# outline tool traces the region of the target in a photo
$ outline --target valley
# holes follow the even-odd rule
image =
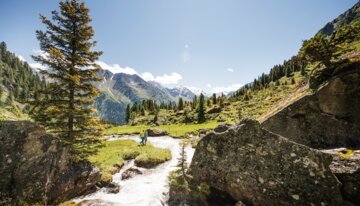
[[[151,78],[130,68],[120,68],[118,72],[103,69],[99,60],[102,53],[97,47],[89,13],[88,3],[77,0],[59,1],[58,11],[51,12],[51,18],[40,16],[44,31],[38,30],[36,34],[42,52],[32,55],[32,59],[43,67],[36,66],[13,52],[5,42],[0,42],[0,166],[0,205],[51,205],[74,206],[109,205],[266,205],[270,206],[281,205],[343,205],[355,206],[360,204],[360,7],[360,1],[320,29],[315,35],[303,42],[297,53],[282,62],[273,66],[242,86],[231,91],[197,93],[193,87],[173,82],[169,84],[159,81],[164,77],[150,74]],[[185,44],[181,68],[190,60],[189,45]],[[216,82],[202,86],[211,92]],[[226,71],[235,76],[234,69],[229,67]],[[197,79],[211,78],[204,74]]]

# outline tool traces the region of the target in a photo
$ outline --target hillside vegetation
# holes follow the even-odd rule
[[[46,85],[45,81],[40,78],[32,69],[27,63],[19,59],[16,55],[12,53],[7,50],[7,46],[5,42],[1,42],[0,45],[0,120],[20,120],[29,119],[25,112],[27,112],[30,106],[26,106],[26,101],[30,99],[35,99],[39,97],[39,93],[34,92],[40,89],[44,89]]]

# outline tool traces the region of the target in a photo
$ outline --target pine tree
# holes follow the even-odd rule
[[[155,123],[156,124],[158,120],[158,112],[156,112],[154,116],[153,123]]]
[[[125,120],[128,124],[130,122],[131,114],[130,104],[128,104],[126,108]]]
[[[205,120],[205,98],[203,94],[201,92],[199,100],[198,116],[198,123],[202,123],[205,122],[206,118]]]
[[[249,101],[251,98],[250,92],[248,91],[246,91],[243,99],[245,101]]]
[[[220,107],[223,108],[224,108],[224,96],[221,96],[219,102]]]
[[[207,106],[210,107],[211,105],[211,100],[209,99],[207,99]]]
[[[280,86],[280,83],[278,79],[276,82],[276,86]]]
[[[179,97],[178,104],[178,110],[180,111],[184,109],[184,105],[182,97]]]
[[[291,84],[295,84],[296,82],[295,83],[295,78],[293,76],[291,79]]]
[[[135,102],[132,107],[131,110],[133,112],[136,114],[138,114],[139,110],[138,112],[138,104],[139,103]]]
[[[191,109],[192,107],[192,110],[196,109],[197,105],[197,96],[195,95],[193,99],[192,105]]]
[[[306,73],[304,65],[302,68],[301,66],[301,75],[304,76],[305,76]]]
[[[216,95],[214,92],[212,96],[212,101],[213,105],[216,105],[217,104],[217,100]]]
[[[97,111],[92,108],[95,99],[99,94],[98,90],[91,84],[95,81],[102,81],[95,75],[101,71],[101,67],[95,63],[95,62],[103,52],[91,50],[97,44],[92,38],[94,35],[94,29],[88,24],[92,21],[89,15],[89,9],[82,3],[74,0],[59,3],[60,11],[53,11],[51,20],[40,14],[40,18],[42,22],[46,27],[46,31],[36,31],[37,37],[40,43],[40,48],[46,55],[33,56],[34,60],[48,67],[48,70],[43,70],[42,74],[54,81],[48,85],[47,91],[41,91],[49,98],[43,98],[36,102],[33,114],[34,119],[59,136],[64,144],[69,145],[75,157],[82,159],[96,152],[96,148],[100,145],[100,139],[103,128],[98,118],[93,115]]]
[[[180,156],[179,156],[177,165],[175,165],[179,168],[174,172],[177,174],[181,177],[183,181],[189,182],[190,178],[190,177],[187,173],[188,168],[187,157],[186,151],[185,148],[186,147],[185,143],[181,143],[180,146]]]

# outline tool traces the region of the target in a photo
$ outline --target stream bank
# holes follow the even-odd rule
[[[172,159],[152,169],[147,169],[144,174],[140,174],[125,180],[122,180],[122,175],[125,171],[133,166],[133,161],[127,161],[124,166],[120,171],[120,172],[113,175],[113,183],[117,184],[121,187],[119,193],[113,194],[108,192],[106,188],[103,188],[94,193],[76,199],[73,201],[81,205],[115,205],[119,206],[126,205],[132,205],[136,206],[143,205],[150,205],[154,206],[161,205],[166,205],[167,197],[169,191],[168,178],[169,173],[174,170],[178,160],[180,152],[180,148],[179,144],[181,140],[166,136],[161,137],[148,137],[148,142],[149,142],[156,147],[170,149],[172,154]],[[186,149],[188,163],[190,163],[195,150],[191,146],[187,146]],[[130,136],[122,137],[114,136],[109,140],[122,139],[130,139],[139,140],[134,136]]]

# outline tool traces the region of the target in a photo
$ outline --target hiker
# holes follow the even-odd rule
[[[143,129],[140,133],[140,136],[141,140],[140,144],[143,145],[145,144],[145,133]]]
[[[148,134],[148,130],[145,130],[144,137],[144,142],[146,146]]]

